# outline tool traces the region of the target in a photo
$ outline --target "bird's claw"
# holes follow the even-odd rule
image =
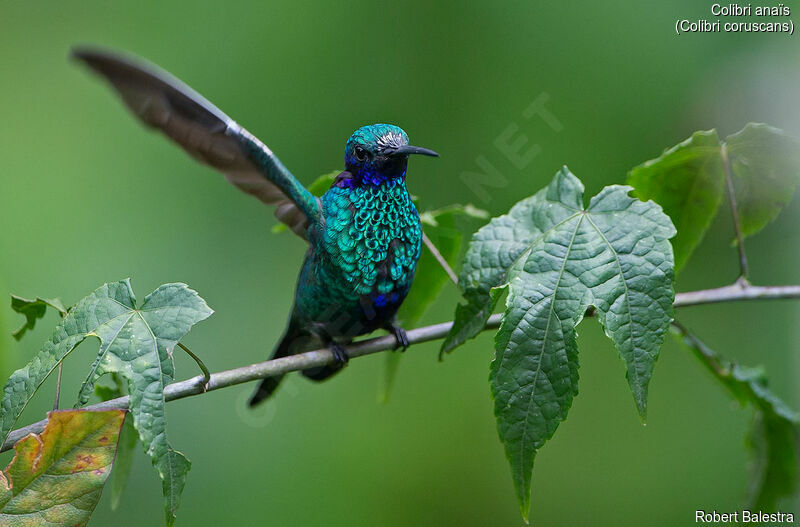
[[[349,361],[349,356],[346,349],[342,346],[333,342],[330,346],[330,349],[333,356],[334,362],[336,366],[342,367],[347,365]]]
[[[400,349],[401,352],[404,352],[410,345],[407,333],[403,327],[397,326],[392,326],[391,330],[396,340],[395,350]]]

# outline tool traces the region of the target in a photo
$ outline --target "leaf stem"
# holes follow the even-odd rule
[[[731,208],[734,227],[737,243],[740,269],[739,282],[746,284],[748,273],[748,263],[743,241],[743,236],[739,214],[737,201],[734,188],[730,163],[728,156],[727,145],[723,143],[721,147],[721,152],[722,164],[724,169],[728,200]]]
[[[671,325],[683,339],[689,343],[691,349],[697,358],[701,360],[705,365],[719,377],[727,377],[730,373],[729,369],[724,366],[720,363],[716,354],[702,341],[677,320],[674,320]]]
[[[170,384],[164,390],[165,401],[172,401],[244,383],[306,369],[328,365],[334,362],[334,357],[329,349],[320,349],[210,374],[207,385],[203,375]],[[676,294],[674,307],[684,307],[705,304],[743,300],[800,298],[800,285],[780,286],[755,286],[738,283],[719,288]],[[393,334],[361,341],[348,347],[348,356],[353,358],[395,349],[396,340]],[[407,331],[409,343],[416,344],[444,338],[452,326],[453,322],[444,322]],[[11,449],[16,442],[29,433],[42,433],[46,424],[46,419],[11,432],[2,447],[0,452]],[[128,409],[129,396],[124,396],[114,399],[87,406],[86,410]],[[493,314],[487,321],[484,330],[498,329],[502,320],[502,314]]]
[[[63,360],[59,362],[54,403],[54,411],[59,409],[60,401],[60,394],[62,377],[63,365]],[[56,300],[57,301],[46,301],[47,305],[55,308],[59,313],[62,319],[67,315],[68,311],[62,307],[60,301]]]
[[[430,251],[434,257],[445,271],[450,279],[454,284],[458,285],[458,278],[456,274],[438,249],[423,231],[423,242]]]
[[[180,342],[176,344],[191,357],[197,364],[203,373],[203,387],[207,390],[209,382],[211,377],[211,373],[202,360],[196,355],[186,346]]]

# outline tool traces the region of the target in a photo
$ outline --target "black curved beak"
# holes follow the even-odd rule
[[[426,148],[408,145],[404,145],[395,149],[392,155],[407,155],[416,154],[430,156],[435,157],[439,157],[438,153],[432,150]]]

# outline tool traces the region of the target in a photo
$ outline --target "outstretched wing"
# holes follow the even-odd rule
[[[319,200],[314,196],[294,177],[269,148],[195,91],[168,73],[153,65],[123,57],[115,53],[96,49],[80,48],[72,51],[72,56],[84,63],[111,83],[125,103],[142,122],[161,131],[196,159],[221,171],[232,184],[266,203],[277,205],[275,216],[294,232],[305,238],[309,224],[317,222],[320,216]]]

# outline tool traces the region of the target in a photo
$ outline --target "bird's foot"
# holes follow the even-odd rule
[[[342,367],[346,366],[349,361],[349,356],[345,347],[338,343],[332,342],[329,347],[334,359],[334,365],[338,367]]]
[[[395,350],[400,349],[401,352],[404,352],[410,345],[407,333],[403,327],[395,325],[392,325],[389,329],[392,333],[396,339],[396,343]]]

